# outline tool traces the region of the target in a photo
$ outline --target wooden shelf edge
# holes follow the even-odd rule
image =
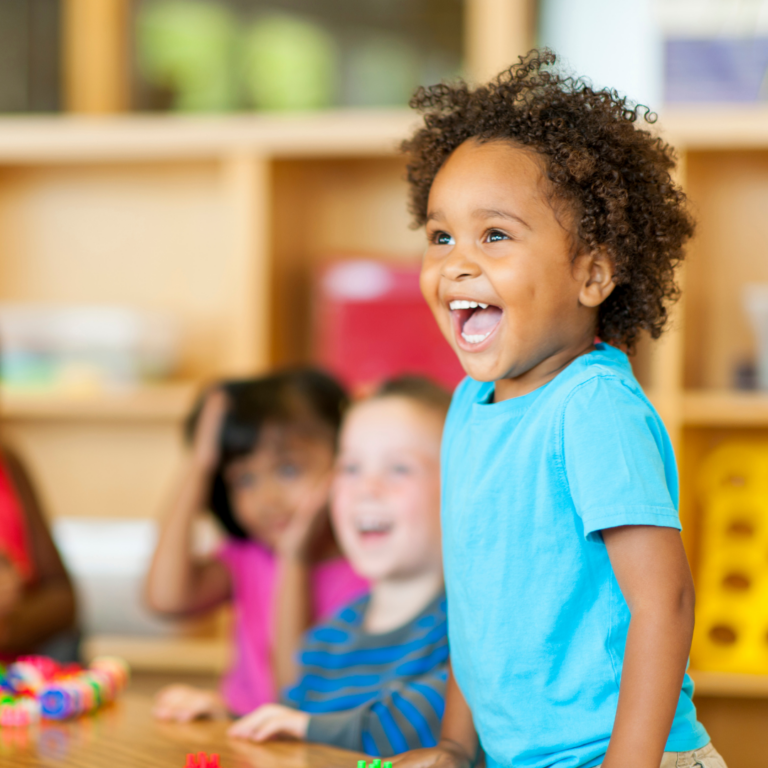
[[[399,144],[419,121],[418,115],[407,109],[360,109],[284,115],[138,115],[101,117],[65,116],[43,117],[0,117],[0,163],[16,165],[60,162],[159,161],[225,158],[245,152],[276,158],[371,155],[376,156],[395,156]]]
[[[196,116],[178,114],[91,116],[5,116],[0,119],[0,163],[17,165],[28,164],[110,161],[164,161],[221,158],[244,152],[277,158],[379,156],[397,155],[399,143],[420,123],[419,115],[406,108],[372,108],[368,109],[343,109],[291,114],[216,114]],[[653,128],[680,150],[768,149],[768,107],[756,105],[747,107],[714,104],[661,110],[658,122]]]
[[[692,670],[688,671],[695,684],[695,696],[701,697],[768,698],[768,675],[758,675]]]
[[[228,639],[199,639],[155,638],[97,635],[86,639],[83,644],[83,654],[86,662],[99,655],[111,655],[118,656],[126,660],[132,670],[147,672],[187,672],[221,674],[228,668],[230,657],[230,643]]]
[[[721,390],[685,391],[682,400],[682,415],[683,423],[688,426],[727,426],[768,427],[768,392],[744,392]]]
[[[768,149],[768,109],[765,105],[709,104],[703,104],[684,107],[669,107],[660,111],[657,126],[662,136],[674,146],[681,150],[711,150]]]
[[[37,420],[60,421],[78,420],[149,421],[180,421],[189,411],[199,390],[197,382],[186,381],[142,386],[133,390],[79,395],[51,392],[28,393],[0,388],[0,419],[11,421],[28,421]]]

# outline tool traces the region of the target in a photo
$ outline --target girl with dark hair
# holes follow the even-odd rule
[[[153,714],[161,720],[182,720],[240,714],[275,699],[278,688],[290,682],[294,654],[303,633],[315,620],[326,617],[367,587],[340,555],[329,525],[326,509],[339,425],[348,398],[338,382],[313,369],[295,369],[252,380],[226,382],[208,392],[187,420],[187,435],[191,448],[188,464],[163,525],[149,573],[147,599],[156,612],[178,616],[196,615],[232,600],[236,615],[236,649],[234,662],[218,693],[174,684],[157,695]],[[191,544],[193,523],[199,512],[210,508],[229,536],[215,557],[202,560],[194,556]],[[285,597],[277,607],[274,598],[278,589]],[[277,635],[288,642],[272,643]]]

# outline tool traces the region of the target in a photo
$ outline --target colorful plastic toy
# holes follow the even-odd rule
[[[768,674],[768,559],[764,556],[768,550],[768,443],[741,441],[725,443],[710,453],[702,464],[698,486],[703,509],[701,549],[697,583],[697,607],[696,626],[691,653],[691,666],[703,670]]]
[[[392,768],[392,762],[387,761],[382,764],[382,759],[376,758],[367,766],[365,760],[357,760],[357,768]]]
[[[209,758],[204,752],[201,752],[196,755],[191,753],[187,754],[184,768],[221,768],[218,754],[211,754]]]
[[[40,719],[63,720],[90,712],[111,701],[125,688],[129,677],[128,665],[122,660],[112,657],[98,657],[86,670],[77,665],[60,665],[51,659],[40,656],[21,657],[6,669],[0,668],[0,727],[26,726]]]

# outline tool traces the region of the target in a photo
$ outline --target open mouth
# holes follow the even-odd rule
[[[356,529],[359,536],[365,541],[379,541],[389,535],[394,527],[392,522],[378,518],[370,517],[361,517],[356,522]]]
[[[452,319],[458,335],[471,347],[479,345],[491,336],[499,325],[503,314],[499,307],[471,300],[453,300],[449,304]]]

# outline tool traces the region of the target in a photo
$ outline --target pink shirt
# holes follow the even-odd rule
[[[217,555],[229,570],[232,581],[235,616],[235,661],[222,682],[222,693],[230,710],[237,715],[246,714],[262,704],[276,700],[277,694],[271,671],[271,641],[273,629],[273,601],[277,564],[275,555],[261,544],[248,540],[229,539]],[[313,621],[324,619],[369,589],[367,583],[355,574],[346,560],[340,558],[315,565],[311,582],[313,614]]]

